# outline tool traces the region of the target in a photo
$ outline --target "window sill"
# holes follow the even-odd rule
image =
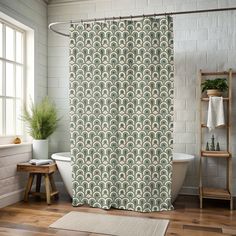
[[[2,144],[0,145],[0,149],[11,148],[19,147],[26,146],[30,146],[33,144],[29,142],[22,142],[24,143],[16,144]]]

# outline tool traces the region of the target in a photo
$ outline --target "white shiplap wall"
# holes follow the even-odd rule
[[[197,76],[199,69],[208,70],[228,70],[231,66],[236,72],[236,11],[230,12],[222,12],[175,16],[174,19],[174,46],[175,68],[175,107],[174,148],[176,152],[181,152],[195,154],[196,158],[191,164],[188,171],[183,192],[193,194],[197,192],[198,180],[198,164],[199,158],[198,153],[199,147],[197,142],[199,135],[197,126],[198,122],[198,99],[196,90]],[[87,1],[81,1],[76,3],[52,4],[48,6],[48,22],[60,21],[67,20],[117,16],[176,11],[203,9],[225,7],[236,7],[236,2],[233,0],[118,0],[91,0]],[[68,115],[69,109],[68,90],[69,80],[68,76],[69,66],[68,55],[69,51],[68,44],[68,38],[63,37],[52,32],[48,32],[48,91],[49,95],[56,103],[63,118],[60,122],[60,127],[51,139],[50,152],[66,151],[69,150],[69,119]],[[222,160],[214,160],[208,162],[205,179],[205,181],[213,186],[223,186],[225,182],[224,177],[224,164]],[[236,133],[234,127],[233,134],[233,154],[236,155]],[[69,26],[60,26],[59,28],[68,32]],[[234,192],[236,195],[236,176],[234,173]],[[216,139],[223,140],[220,132]],[[234,105],[233,114],[235,119],[236,109]],[[234,170],[236,167],[236,161],[234,161]]]
[[[18,145],[6,147],[0,147],[0,208],[17,202],[22,199],[23,194],[28,174],[24,173],[17,173],[16,169],[17,163],[26,162],[31,159],[32,153],[30,143],[25,145]]]
[[[37,101],[47,94],[47,5],[41,0],[0,0],[0,11],[14,19],[35,30],[35,79],[35,101]],[[22,194],[24,189],[26,174],[18,174],[16,171],[16,163],[27,161],[32,157],[31,145],[20,145],[13,147],[8,147],[8,148],[1,146],[0,151],[0,208],[7,205],[12,204],[22,199]]]

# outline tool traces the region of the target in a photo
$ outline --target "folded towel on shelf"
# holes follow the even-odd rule
[[[38,166],[39,165],[43,165],[52,164],[53,162],[53,160],[45,159],[31,159],[29,162],[30,164]]]
[[[218,97],[210,96],[209,101],[208,109],[207,126],[208,127],[210,131],[214,129],[218,126],[224,125],[225,124],[224,113],[223,101],[223,97]]]

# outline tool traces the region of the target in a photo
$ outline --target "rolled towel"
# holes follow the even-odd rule
[[[225,123],[224,112],[223,101],[223,97],[218,97],[210,96],[209,101],[208,110],[207,127],[208,127],[210,131],[214,129],[218,126],[224,125]]]
[[[54,162],[52,160],[46,159],[31,159],[29,162],[30,164],[38,166],[39,165],[46,165],[51,164]]]

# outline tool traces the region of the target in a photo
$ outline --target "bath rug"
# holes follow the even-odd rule
[[[156,219],[136,217],[107,215],[101,214],[92,213],[78,212],[72,211],[61,218],[49,226],[52,228],[75,231],[94,233],[116,236],[164,236],[169,222],[169,220]]]

